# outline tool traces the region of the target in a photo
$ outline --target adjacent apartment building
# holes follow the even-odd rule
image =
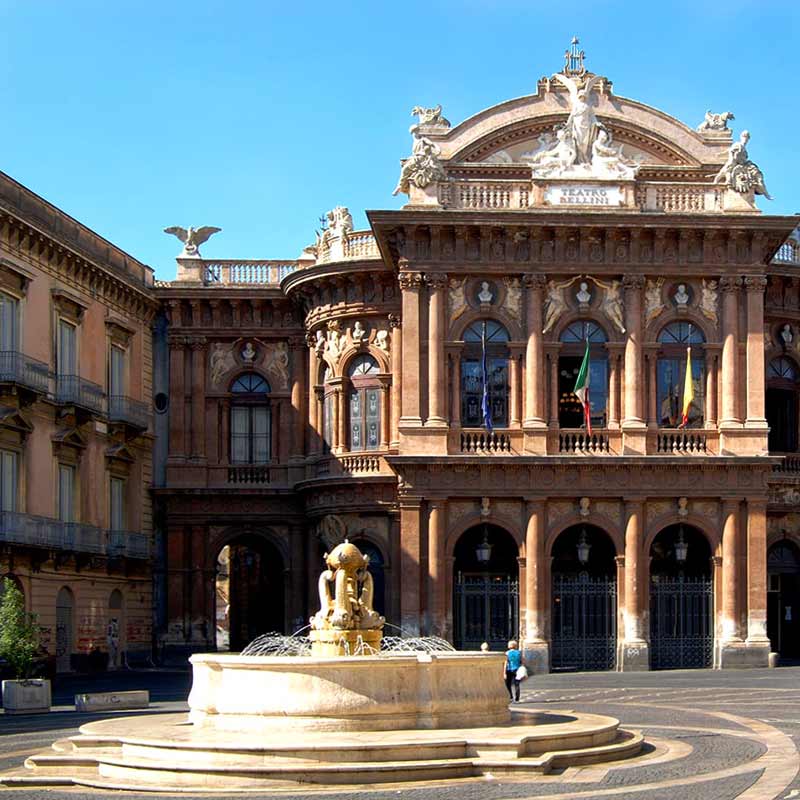
[[[38,615],[43,647],[58,671],[120,665],[129,658],[149,658],[152,644],[151,505],[152,461],[151,405],[152,389],[152,322],[158,305],[152,295],[152,270],[7,176],[0,173],[0,575],[11,577],[23,591],[27,608]]]

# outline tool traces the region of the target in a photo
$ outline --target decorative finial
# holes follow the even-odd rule
[[[570,49],[565,52],[565,65],[563,70],[563,74],[573,77],[581,77],[586,73],[586,69],[584,65],[585,52],[578,49],[579,41],[578,36],[573,36]]]

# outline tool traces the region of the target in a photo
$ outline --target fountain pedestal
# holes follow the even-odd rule
[[[323,630],[312,630],[309,635],[311,642],[311,650],[312,656],[321,658],[360,655],[369,655],[377,653],[381,648],[382,631],[377,629],[367,630],[347,630],[325,629]]]

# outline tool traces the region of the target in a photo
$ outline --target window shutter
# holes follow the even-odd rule
[[[118,347],[112,346],[111,351],[110,376],[109,394],[113,396],[121,396],[125,394],[125,351]]]
[[[66,522],[74,522],[74,478],[75,472],[74,467],[67,465],[59,465],[59,520]]]
[[[4,294],[0,294],[0,351],[16,351],[18,348],[18,340],[17,336],[18,326],[18,302],[16,299]]]
[[[5,511],[13,512],[17,510],[17,484],[18,458],[17,453],[10,451],[0,451],[0,510]]]
[[[58,375],[76,375],[75,331],[75,327],[62,319],[59,324],[59,338],[58,371]]]

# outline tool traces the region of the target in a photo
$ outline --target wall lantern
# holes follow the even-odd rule
[[[579,540],[577,544],[577,554],[579,562],[584,565],[588,563],[589,559],[589,554],[591,547],[586,538],[586,533],[585,528],[582,528]]]
[[[678,538],[675,544],[675,556],[678,563],[683,564],[687,560],[688,547],[688,543],[685,541],[683,527],[684,526],[680,525]]]
[[[476,547],[476,555],[477,561],[481,564],[487,564],[491,558],[491,553],[493,545],[488,541],[488,530],[485,524],[483,527],[483,541]]]

